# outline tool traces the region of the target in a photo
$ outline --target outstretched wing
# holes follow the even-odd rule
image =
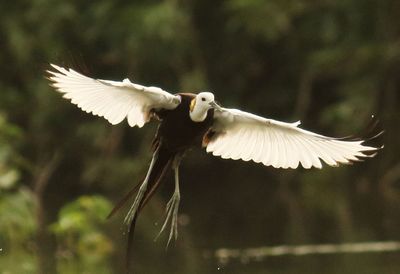
[[[103,117],[108,120],[111,124],[117,124],[127,118],[129,125],[141,127],[150,120],[150,115],[152,110],[167,109],[174,109],[180,102],[180,98],[165,91],[157,87],[147,87],[133,83],[126,79],[121,82],[95,79],[85,76],[71,69],[67,69],[51,64],[55,71],[48,70],[49,78],[56,90],[64,94],[63,97],[70,100],[80,108],[88,113]]]
[[[372,157],[377,153],[374,153],[378,148],[363,145],[364,140],[349,140],[332,138],[307,131],[298,127],[301,122],[291,123],[286,123],[262,117],[235,109],[229,109],[224,108],[214,113],[215,121],[212,130],[213,134],[207,144],[206,150],[216,156],[219,156],[225,159],[241,159],[245,161],[251,160],[257,163],[262,163],[267,166],[272,166],[276,168],[297,168],[300,162],[304,168],[309,168],[313,167],[322,168],[321,160],[331,166],[336,166],[340,163],[350,163],[368,157]]]

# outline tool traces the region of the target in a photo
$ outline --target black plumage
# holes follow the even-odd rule
[[[133,257],[132,250],[134,231],[138,215],[143,208],[150,199],[157,189],[162,181],[164,176],[174,163],[177,165],[188,149],[201,146],[205,135],[210,129],[213,123],[214,109],[209,109],[205,120],[201,122],[195,122],[190,119],[190,105],[195,98],[195,94],[185,93],[180,93],[181,101],[177,108],[170,110],[153,111],[155,115],[159,118],[160,122],[157,132],[153,141],[153,159],[155,159],[154,165],[150,170],[148,182],[148,186],[139,205],[138,209],[134,214],[129,224],[127,251],[127,269],[131,270],[132,266],[131,261]],[[129,199],[134,194],[137,186],[120,201],[112,211],[109,217],[118,211]]]

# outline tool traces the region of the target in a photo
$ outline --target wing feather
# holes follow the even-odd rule
[[[224,153],[228,152],[226,153],[231,156],[228,156],[228,158],[236,159],[234,160],[240,159],[240,154],[242,153],[241,148],[241,142],[242,144],[245,139],[246,141],[246,131],[243,127],[243,129],[241,129],[233,136],[233,147],[234,149],[232,151],[232,147],[225,146],[224,149]]]
[[[117,124],[127,118],[129,125],[141,127],[150,120],[150,114],[152,110],[165,109],[174,109],[180,102],[180,98],[156,87],[147,87],[132,83],[126,78],[123,82],[95,79],[91,78],[81,74],[71,69],[67,69],[51,64],[53,70],[46,71],[51,75],[47,78],[53,83],[51,85],[58,91],[63,94],[63,98],[68,99],[84,111],[99,116],[103,117],[112,124]]]
[[[297,168],[300,164],[307,169],[313,167],[322,168],[322,161],[331,166],[336,166],[339,164],[347,164],[355,161],[359,161],[365,158],[374,156],[373,152],[380,148],[365,145],[364,140],[356,141],[348,141],[317,134],[298,127],[300,123],[286,123],[262,117],[235,109],[230,109],[222,108],[215,111],[213,130],[215,133],[208,144],[206,150],[214,155],[227,159],[240,159],[247,161],[261,162],[267,166],[272,166],[278,168]]]
[[[293,138],[289,135],[287,135],[283,134],[283,138],[285,139],[286,147],[285,152],[286,150],[286,154],[287,164],[285,167],[286,168],[292,168],[295,164],[295,163],[294,159],[296,158],[297,150],[293,144],[294,144],[294,142]]]
[[[264,136],[264,141],[266,145],[265,144],[264,152],[264,156],[262,162],[264,165],[268,165],[268,164],[270,161],[272,153],[271,152],[272,140],[270,131],[268,129],[264,128],[263,130]]]
[[[274,130],[274,133],[275,131],[277,137],[276,141],[277,145],[277,168],[281,168],[285,165],[284,164],[283,162],[285,161],[284,156],[285,150],[284,141],[283,141],[281,132]]]
[[[278,166],[278,155],[279,157],[278,150],[278,145],[276,141],[277,140],[277,136],[275,131],[274,130],[270,130],[271,137],[271,164],[272,166],[277,168]]]
[[[256,131],[252,132],[252,142],[250,147],[249,150],[247,157],[246,158],[248,162],[254,158],[255,163],[256,162],[256,158],[258,154],[258,150],[260,145],[261,145],[261,141],[259,138],[259,131]]]
[[[305,144],[303,139],[296,135],[295,134],[295,138],[298,140],[299,146],[301,149],[301,158],[300,162],[303,167],[303,168],[308,169],[312,167],[312,163],[310,159],[309,160],[310,153],[307,148],[307,145]]]
[[[242,158],[245,161],[249,161],[252,157],[254,155],[253,152],[255,143],[256,143],[255,136],[257,132],[256,131],[248,130],[248,137],[246,142],[244,142]]]
[[[237,142],[235,151],[233,156],[235,160],[236,159],[243,159],[243,155],[245,154],[245,148],[244,148],[248,140],[249,136],[249,132],[248,128],[243,128],[242,130],[241,128],[241,133],[242,137],[240,138],[238,138],[238,142]],[[226,147],[225,149],[227,149]]]
[[[326,151],[324,150],[323,146],[320,145],[321,141],[317,140],[318,141],[313,142],[307,139],[305,139],[306,144],[310,146],[312,150],[316,151],[317,156],[318,154],[319,159],[323,160],[326,163],[331,166],[335,166],[336,164],[336,163],[332,158],[332,157],[328,155]],[[318,168],[322,168],[322,165],[320,160],[320,164]]]
[[[265,145],[263,133],[262,131],[257,131],[257,144],[258,146],[255,155],[254,160],[256,163],[260,163],[262,161],[261,159],[263,155],[264,147],[264,143]]]

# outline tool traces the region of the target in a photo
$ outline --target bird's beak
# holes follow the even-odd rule
[[[209,103],[211,107],[219,111],[222,111],[222,107],[218,105],[214,100],[213,102],[211,102]]]

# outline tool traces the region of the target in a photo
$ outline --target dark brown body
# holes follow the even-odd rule
[[[202,122],[195,122],[190,119],[190,107],[191,101],[195,98],[195,94],[185,93],[180,93],[181,98],[181,102],[178,107],[172,110],[163,110],[154,112],[161,121],[154,139],[153,144],[154,153],[152,158],[155,159],[153,168],[150,170],[150,174],[148,182],[148,186],[139,207],[138,211],[133,218],[129,226],[127,250],[127,273],[133,273],[133,265],[131,262],[133,256],[132,249],[134,230],[138,214],[154,194],[167,171],[173,166],[174,162],[178,165],[185,152],[192,147],[201,146],[204,137],[212,126],[214,113],[213,108],[208,111],[206,119]],[[110,217],[124,205],[137,190],[137,185],[117,204],[109,216]]]
[[[160,124],[153,142],[154,156],[156,156],[156,160],[153,169],[150,174],[149,185],[154,184],[154,189],[148,191],[148,195],[145,196],[143,200],[143,207],[148,200],[149,200],[156,189],[166,170],[170,168],[175,160],[177,165],[186,151],[191,148],[196,146],[200,147],[202,143],[204,135],[208,132],[212,125],[213,121],[214,110],[212,108],[208,111],[206,119],[202,122],[196,122],[192,121],[189,114],[191,101],[194,99],[195,95],[186,93],[180,93],[181,98],[181,102],[179,106],[172,110],[164,110],[156,113],[161,120]]]
[[[213,121],[214,112],[213,108],[209,110],[206,119],[202,122],[193,122],[190,117],[189,113],[190,109],[190,104],[196,94],[184,93],[180,93],[181,99],[181,104],[176,109],[170,110],[164,110],[157,113],[161,121],[155,140],[156,143],[161,145],[172,152],[181,153],[193,146],[201,146],[202,140],[204,136],[208,131],[212,125]]]

